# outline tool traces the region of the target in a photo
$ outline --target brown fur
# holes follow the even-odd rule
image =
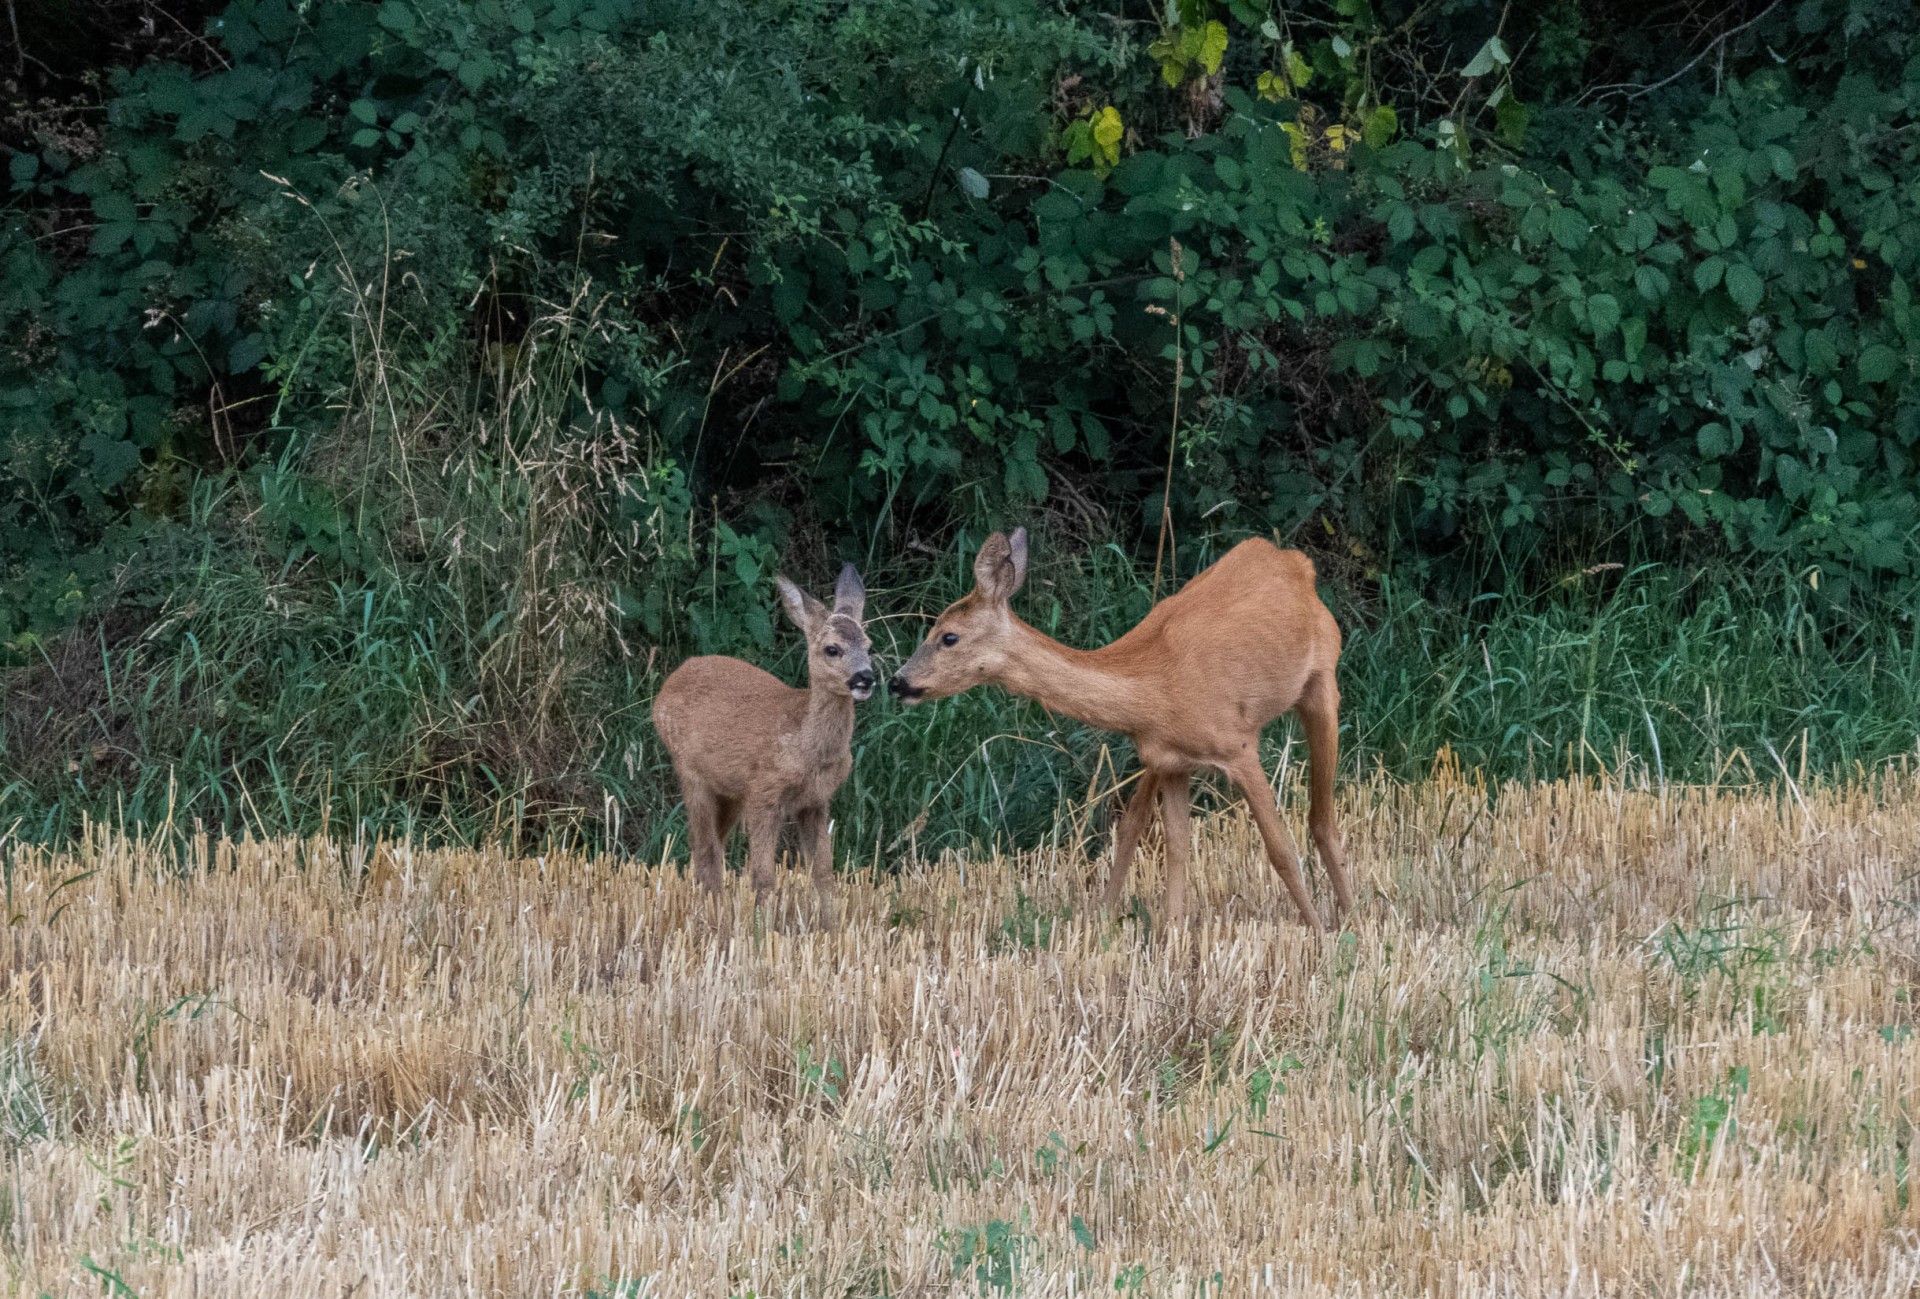
[[[1279,818],[1257,748],[1262,728],[1289,709],[1300,716],[1311,760],[1311,828],[1335,892],[1338,914],[1351,908],[1351,894],[1333,800],[1339,697],[1335,674],[1342,641],[1338,626],[1315,590],[1313,565],[1305,555],[1255,538],[1238,544],[1111,645],[1084,651],[1062,645],[1013,616],[1008,601],[1026,577],[1025,530],[989,536],[975,561],[976,590],[941,613],[923,644],[893,678],[893,691],[909,702],[943,697],[991,683],[1093,726],[1129,735],[1144,767],[1115,834],[1114,864],[1105,895],[1109,908],[1118,906],[1133,855],[1156,802],[1166,825],[1167,913],[1175,921],[1184,914],[1190,776],[1208,768],[1224,772],[1245,794],[1273,865],[1308,926],[1320,928],[1290,836]]]
[[[794,820],[816,884],[823,888],[831,882],[832,862],[828,812],[831,799],[850,772],[855,702],[873,688],[869,642],[863,628],[864,588],[852,564],[840,576],[832,611],[780,577],[783,607],[807,637],[810,686],[796,690],[754,665],[732,657],[706,656],[687,660],[671,673],[653,704],[653,722],[671,756],[686,804],[694,875],[701,885],[716,890],[723,883],[726,841],[735,823],[744,818],[749,838],[748,873],[757,892],[772,886],[780,827]]]

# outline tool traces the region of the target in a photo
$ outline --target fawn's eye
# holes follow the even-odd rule
[[[836,645],[829,645],[824,648],[824,654],[830,658],[838,658],[842,653],[842,648]]]
[[[957,644],[960,638],[956,633],[948,632],[941,637],[941,645],[945,647],[951,647]]]

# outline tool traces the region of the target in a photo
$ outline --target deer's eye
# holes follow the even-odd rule
[[[830,658],[836,658],[842,655],[842,649],[837,645],[829,645],[824,648],[824,654]]]
[[[943,647],[951,647],[957,644],[960,638],[956,633],[948,632],[943,635],[940,642]]]

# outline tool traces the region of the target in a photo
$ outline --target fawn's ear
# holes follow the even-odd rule
[[[804,634],[810,637],[814,634],[816,627],[824,621],[827,611],[821,603],[803,591],[783,576],[776,576],[776,582],[780,595],[782,605],[789,617]]]
[[[836,583],[834,595],[834,612],[851,618],[856,622],[862,621],[866,595],[863,580],[852,562],[843,566]]]
[[[1025,528],[1016,528],[1010,537],[998,532],[991,534],[984,542],[976,558],[974,569],[977,589],[984,598],[999,603],[1006,603],[1022,586],[1026,577],[1028,552]]]

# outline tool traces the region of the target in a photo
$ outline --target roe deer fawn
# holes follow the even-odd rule
[[[653,724],[667,747],[683,791],[695,877],[704,888],[717,891],[724,880],[725,844],[736,821],[744,816],[749,839],[749,875],[756,891],[764,893],[773,882],[779,831],[788,819],[796,821],[816,885],[825,888],[833,875],[828,812],[831,798],[850,773],[855,701],[868,699],[877,683],[862,622],[865,594],[861,576],[850,563],[841,570],[831,611],[783,577],[776,578],[784,609],[806,636],[810,685],[805,689],[791,688],[766,671],[733,657],[705,656],[688,659],[670,674],[652,705]]]
[[[1263,538],[1244,541],[1151,610],[1137,626],[1108,646],[1087,652],[1062,645],[1013,616],[1009,602],[1027,574],[1025,529],[988,537],[974,562],[975,590],[939,614],[925,641],[889,682],[893,693],[907,703],[947,696],[990,683],[1096,727],[1126,733],[1135,744],[1144,771],[1115,831],[1113,864],[1105,895],[1108,910],[1117,908],[1136,847],[1157,798],[1166,833],[1167,915],[1176,922],[1185,912],[1190,777],[1197,769],[1220,769],[1245,793],[1269,857],[1308,927],[1320,928],[1290,836],[1279,818],[1257,748],[1262,727],[1290,708],[1300,715],[1311,760],[1310,825],[1342,915],[1352,902],[1334,804],[1339,695],[1334,675],[1342,641],[1339,627],[1315,590],[1313,564],[1302,552],[1281,550]]]

